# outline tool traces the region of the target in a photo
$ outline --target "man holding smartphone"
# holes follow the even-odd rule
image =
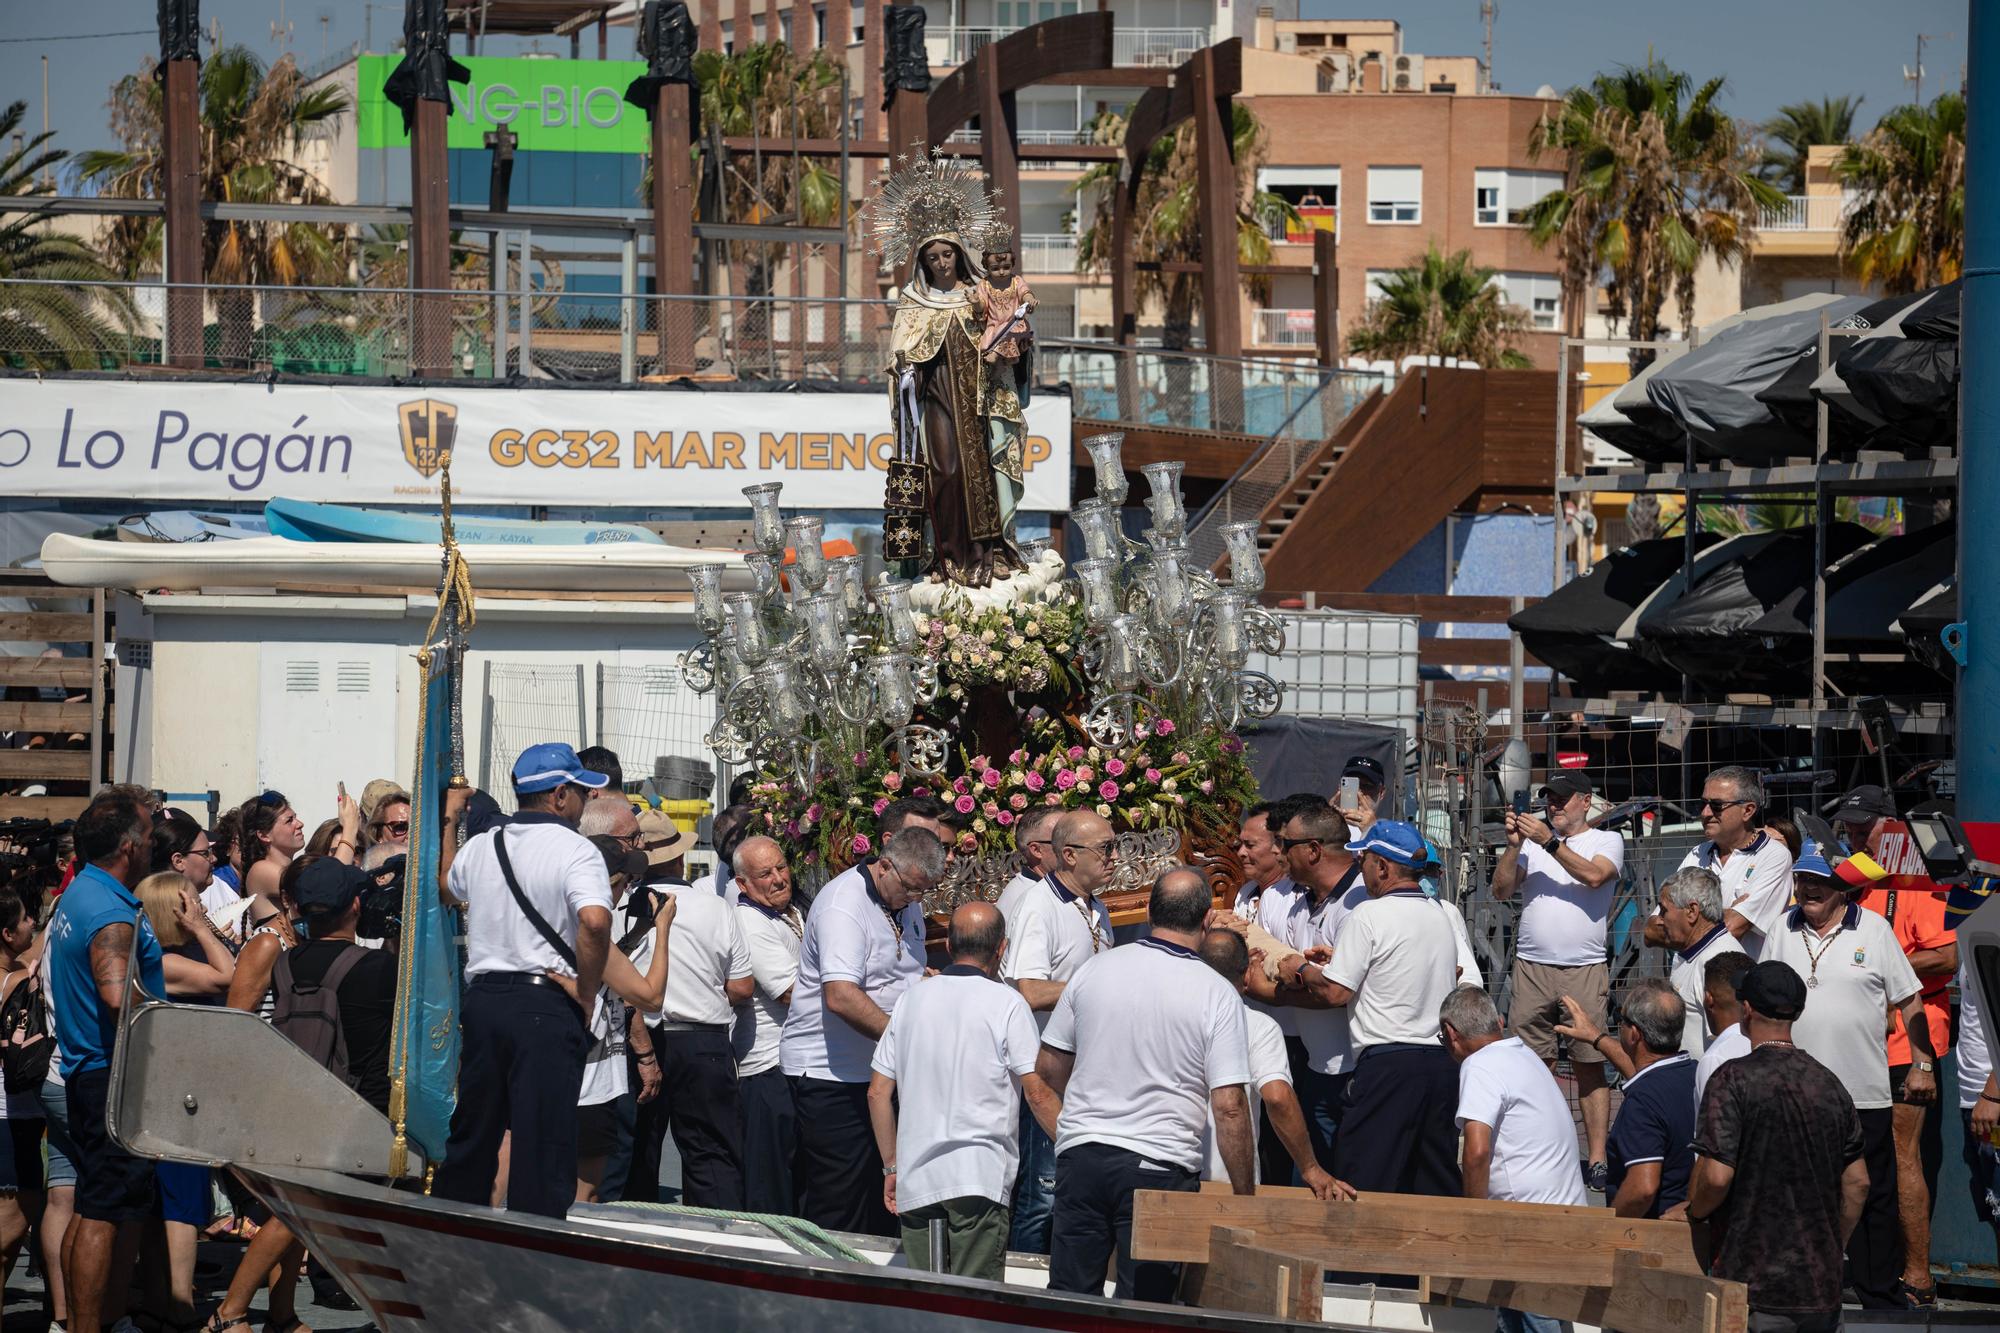
[[[1507,844],[1496,864],[1491,885],[1494,898],[1504,901],[1520,894],[1521,904],[1512,977],[1510,1027],[1552,1070],[1558,1055],[1556,1025],[1567,1021],[1561,997],[1572,996],[1600,1029],[1606,1025],[1608,1002],[1607,925],[1611,901],[1622,872],[1624,848],[1622,834],[1589,827],[1592,784],[1583,772],[1563,769],[1552,776],[1540,794],[1547,821],[1523,810],[1506,815]],[[1593,1190],[1604,1191],[1607,1182],[1606,1141],[1609,1125],[1609,1097],[1601,1055],[1595,1048],[1572,1048],[1568,1054],[1576,1075],[1587,1144],[1586,1181]]]

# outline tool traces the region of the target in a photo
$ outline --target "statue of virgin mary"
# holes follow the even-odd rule
[[[1004,509],[989,443],[987,379],[980,346],[985,317],[973,300],[980,244],[997,217],[979,177],[950,159],[926,158],[895,172],[876,199],[874,227],[882,255],[905,277],[893,329],[889,373],[898,463],[891,468],[884,556],[916,555],[913,518],[920,508],[930,534],[926,573],[952,583],[982,587],[1023,567],[1006,537]]]

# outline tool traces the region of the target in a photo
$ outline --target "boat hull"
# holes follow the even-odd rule
[[[321,542],[399,542],[438,546],[442,537],[442,520],[437,512],[409,512],[275,498],[265,505],[265,519],[273,534],[294,540]],[[547,546],[591,546],[609,544],[662,545],[662,539],[652,530],[636,524],[574,521],[492,518],[454,514],[454,533],[460,543]]]

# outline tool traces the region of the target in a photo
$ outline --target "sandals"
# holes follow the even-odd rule
[[[1936,1308],[1938,1293],[1935,1281],[1926,1286],[1915,1286],[1904,1280],[1898,1279],[1897,1289],[1905,1307],[1914,1310],[1922,1310]]]
[[[240,1316],[225,1320],[218,1308],[205,1322],[198,1326],[205,1333],[227,1333],[235,1329],[251,1329],[251,1325],[247,1315]]]

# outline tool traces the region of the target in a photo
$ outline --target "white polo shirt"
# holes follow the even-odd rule
[[[1491,1042],[1468,1057],[1459,1067],[1459,1104],[1455,1119],[1460,1129],[1473,1120],[1491,1127],[1493,1137],[1488,1195],[1493,1200],[1582,1206],[1588,1203],[1579,1167],[1576,1127],[1563,1094],[1542,1061],[1516,1036]]]
[[[1703,1005],[1706,966],[1710,960],[1721,955],[1744,952],[1743,947],[1723,924],[1718,923],[1703,937],[1688,949],[1675,951],[1670,962],[1670,983],[1686,1005],[1682,1049],[1694,1056],[1701,1056],[1709,1041],[1708,1023]]]
[[[1260,1133],[1262,1090],[1272,1082],[1281,1082],[1290,1088],[1292,1080],[1283,1033],[1270,1015],[1257,1009],[1246,1007],[1246,1033],[1250,1072],[1248,1087],[1250,1122],[1254,1148]],[[1220,1149],[1211,1110],[1203,1140],[1203,1180],[1228,1181],[1228,1173]]]
[[[1085,964],[1067,985],[1041,1038],[1047,1047],[1075,1054],[1074,1068],[1064,1096],[1056,1149],[1058,1154],[1083,1143],[1099,1143],[1120,1147],[1148,1160],[1171,1163],[1199,1173],[1203,1160],[1202,1133],[1209,1120],[1209,1093],[1216,1088],[1249,1083],[1246,1011],[1237,992],[1192,951],[1156,937],[1102,953]]]
[[[1960,995],[1960,1025],[1955,1049],[1957,1058],[1959,1103],[1961,1109],[1972,1109],[1984,1089],[1986,1079],[1993,1069],[1993,1059],[1982,1019],[1984,1002],[1973,974],[1971,949],[1962,949],[1957,981]]]
[[[1257,919],[1257,912],[1260,890],[1255,881],[1247,880],[1238,888],[1231,913],[1239,920],[1248,921]]]
[[[1042,886],[1043,878],[1022,870],[1003,887],[994,904],[1003,916],[1010,941],[1017,933],[1017,916],[1020,904],[1029,893]]]
[[[1054,874],[1049,876],[1039,885],[1019,898],[1002,969],[1002,979],[1014,984],[1023,979],[1066,983],[1094,956],[1114,947],[1109,912],[1100,898],[1085,899],[1070,892]],[[1036,1013],[1038,1029],[1047,1027],[1050,1010]]]
[[[773,913],[744,896],[733,909],[749,958],[754,985],[751,1000],[736,1011],[735,1044],[739,1077],[746,1078],[778,1067],[779,1043],[788,1008],[781,1000],[795,986],[805,919],[795,904],[782,913]]]
[[[1765,940],[1763,958],[1788,963],[1808,985],[1805,1009],[1793,1025],[1792,1042],[1836,1074],[1859,1110],[1882,1109],[1892,1105],[1886,1047],[1887,1011],[1919,992],[1920,984],[1891,927],[1881,916],[1850,903],[1831,936],[1815,937],[1797,908],[1785,914]]]
[[[1253,921],[1280,941],[1287,939],[1285,924],[1292,908],[1302,895],[1296,883],[1282,874],[1267,890],[1248,881],[1239,892],[1236,914],[1242,919]],[[1253,1000],[1248,1002],[1252,1011],[1264,1013],[1274,1019],[1285,1037],[1300,1036],[1297,1014],[1301,1011],[1289,1006],[1269,1006]]]
[[[1317,947],[1334,948],[1342,926],[1355,908],[1370,897],[1357,865],[1317,907],[1308,888],[1291,896],[1291,909],[1278,936],[1302,951]],[[1311,1067],[1324,1074],[1340,1074],[1351,1068],[1353,1057],[1349,1009],[1342,1007],[1321,1009],[1286,1006],[1283,1011],[1293,1016],[1297,1034],[1306,1047]]]
[[[1524,874],[1518,893],[1522,903],[1515,956],[1520,960],[1556,967],[1581,967],[1606,963],[1607,919],[1619,879],[1616,875],[1601,888],[1589,888],[1540,845],[1524,843],[1518,858]],[[1624,838],[1612,830],[1588,829],[1562,838],[1563,845],[1587,860],[1605,858],[1623,874]]]
[[[1438,899],[1439,904],[1452,928],[1458,968],[1457,983],[1474,985],[1484,988],[1483,973],[1472,947],[1467,924],[1460,909],[1453,903]]]
[[[956,965],[911,987],[899,1002],[873,1055],[872,1069],[897,1082],[897,1204],[905,1211],[953,1199],[979,1197],[1005,1205],[1011,1198],[1017,1166],[1020,1118],[1018,1080],[1034,1070],[1040,1042],[1027,1005],[1017,992],[970,967]]]
[[[455,856],[448,878],[448,891],[466,905],[467,977],[490,972],[575,974],[516,905],[499,868],[495,839],[504,834],[509,860],[522,893],[560,937],[574,947],[580,909],[593,906],[612,911],[612,895],[603,857],[595,846],[566,823],[538,812],[523,812],[501,826],[470,840]]]
[[[1428,1045],[1437,1043],[1440,1006],[1457,983],[1461,964],[1460,943],[1446,905],[1414,888],[1396,890],[1358,904],[1343,922],[1325,975],[1356,994],[1350,1003],[1350,1037],[1357,1056],[1373,1045],[1393,1043]]]
[[[1729,1061],[1749,1054],[1752,1048],[1749,1039],[1739,1023],[1731,1025],[1711,1040],[1697,1062],[1694,1096],[1698,1126],[1700,1119],[1700,1109],[1707,1084],[1714,1072]]]
[[[733,1028],[737,1016],[724,991],[725,982],[752,976],[749,953],[737,922],[737,912],[721,897],[685,884],[663,883],[646,887],[671,893],[677,903],[676,912],[668,933],[668,969],[663,1010],[645,1015],[648,1025],[669,1022]],[[651,965],[654,936],[649,931],[628,954],[633,966],[643,972]],[[621,913],[621,934],[632,922]]]
[[[1789,905],[1792,893],[1792,857],[1787,843],[1767,830],[1759,830],[1751,842],[1735,853],[1720,854],[1712,842],[1703,842],[1690,851],[1678,868],[1698,866],[1719,876],[1723,906],[1747,918],[1752,928],[1742,941],[1746,954],[1761,961],[1763,941]]]
[[[892,918],[869,879],[870,860],[841,873],[820,889],[807,915],[801,947],[798,973],[780,1041],[780,1064],[787,1075],[850,1083],[867,1081],[875,1042],[826,1009],[822,988],[826,981],[845,981],[860,986],[871,1001],[891,1016],[902,993],[923,976],[925,965],[924,921],[921,903],[911,902]]]

